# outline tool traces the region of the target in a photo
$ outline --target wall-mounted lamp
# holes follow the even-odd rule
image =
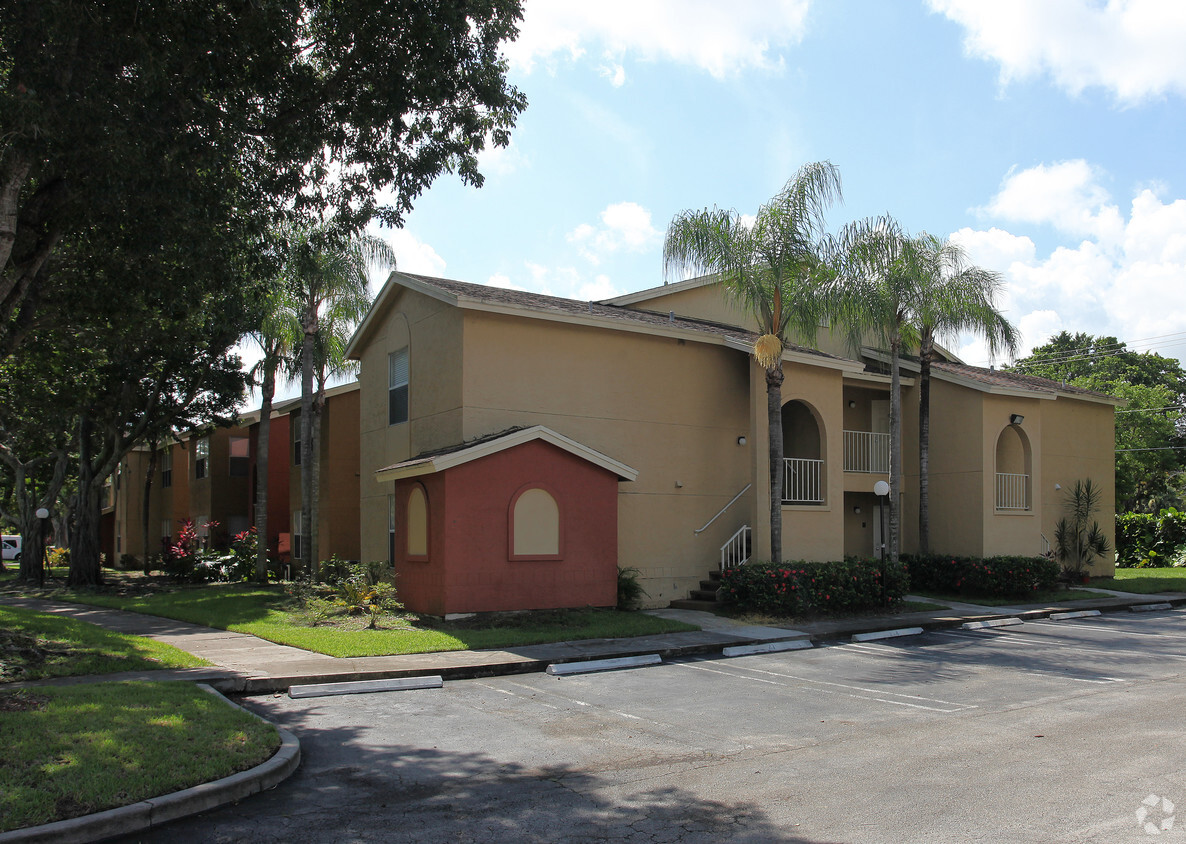
[[[747,439],[744,435],[737,438],[737,444],[740,446],[745,446],[747,443]]]
[[[1020,414],[1010,414],[1010,424],[1015,425],[1021,425],[1024,420],[1024,416]]]
[[[853,510],[854,514],[860,514],[861,510],[860,506],[854,506]]]
[[[849,408],[855,408],[856,406],[856,401],[851,399],[848,403]]]
[[[1055,490],[1058,491],[1062,489],[1061,484],[1057,483],[1054,486]]]

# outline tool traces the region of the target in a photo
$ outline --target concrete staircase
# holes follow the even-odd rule
[[[705,610],[710,611],[718,607],[717,592],[721,585],[721,571],[711,571],[707,579],[700,581],[699,588],[690,591],[689,599],[673,600],[669,606],[676,609]]]

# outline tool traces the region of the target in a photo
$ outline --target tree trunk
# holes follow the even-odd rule
[[[150,454],[145,476],[141,523],[142,537],[143,571],[146,576],[151,573],[150,535],[151,493],[153,478],[157,467],[159,451],[159,443],[154,437],[150,443]]]
[[[768,408],[770,492],[770,528],[771,562],[779,565],[782,561],[782,508],[784,465],[784,444],[783,440],[781,390],[785,375],[780,360],[774,368],[766,370]]]
[[[72,538],[69,573],[66,585],[73,587],[91,587],[101,585],[102,581],[100,545],[101,502],[93,472],[91,447],[92,425],[88,417],[84,415],[79,422],[79,463],[77,499],[75,514],[76,523]]]
[[[312,419],[312,437],[313,453],[310,474],[312,478],[312,497],[310,501],[310,516],[311,530],[309,536],[309,546],[314,557],[320,562],[320,522],[319,507],[321,486],[320,457],[320,447],[321,417],[324,399],[323,389],[319,389],[317,397],[313,404]]]
[[[255,577],[258,582],[266,584],[268,571],[268,508],[270,419],[275,388],[276,364],[269,360],[265,360],[264,375],[261,385],[261,413],[257,444],[256,479],[256,508],[257,552]]]
[[[35,493],[30,492],[26,468],[22,465],[14,469],[14,486],[16,513],[19,520],[18,528],[22,539],[22,546],[19,559],[19,578],[27,583],[43,582],[43,552],[38,543],[41,538],[40,524],[35,515],[37,506]]]
[[[301,480],[302,502],[301,515],[302,561],[314,581],[319,581],[320,575],[318,561],[310,546],[312,534],[312,503],[314,494],[312,465],[314,459],[312,415],[313,411],[313,369],[314,339],[316,332],[316,313],[313,309],[311,314],[306,313],[302,352],[301,435],[301,449],[302,463]]]
[[[890,453],[889,550],[890,563],[896,564],[899,558],[900,506],[902,466],[901,409],[900,358],[900,339],[895,335],[891,340]]]
[[[933,339],[929,330],[924,329],[920,346],[919,407],[919,553],[924,556],[930,554],[929,519],[929,428],[931,355],[933,347]]]

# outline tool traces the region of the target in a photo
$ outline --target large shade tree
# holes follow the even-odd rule
[[[754,358],[765,372],[769,439],[770,537],[771,560],[777,564],[782,558],[782,514],[784,449],[782,423],[783,350],[791,337],[812,341],[826,309],[821,295],[829,270],[821,256],[820,245],[825,236],[825,210],[842,196],[839,171],[828,161],[805,164],[772,199],[760,207],[752,223],[737,212],[716,208],[684,211],[676,216],[668,226],[663,251],[665,274],[715,274],[726,293],[753,315],[760,335],[754,343]]]
[[[957,339],[961,334],[970,333],[983,338],[991,358],[1002,353],[1015,354],[1019,339],[1017,329],[997,310],[996,301],[1003,283],[1000,274],[971,264],[962,248],[948,240],[924,232],[912,240],[908,254],[911,272],[918,281],[907,317],[913,319],[918,334],[919,382],[919,553],[930,554],[929,468],[931,364],[940,358],[936,350],[936,340]]]
[[[70,237],[98,225],[174,228],[174,240],[184,240],[185,223],[233,185],[238,218],[253,221],[261,234],[276,216],[318,219],[330,215],[343,232],[357,231],[376,214],[388,225],[399,225],[416,197],[442,172],[453,171],[466,183],[482,184],[476,158],[486,145],[505,146],[526,98],[508,83],[500,46],[517,35],[521,0],[287,0],[178,3],[171,0],[10,0],[0,5],[0,356],[10,354],[28,334],[25,324],[53,267],[52,256]]]

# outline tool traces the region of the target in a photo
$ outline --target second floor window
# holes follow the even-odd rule
[[[234,477],[249,477],[249,439],[245,437],[231,437],[229,441],[229,476]]]
[[[209,461],[209,441],[206,437],[195,442],[195,479],[202,479],[208,477]]]
[[[389,355],[389,425],[393,425],[407,422],[409,417],[409,406],[408,397],[409,381],[408,348],[405,347]]]
[[[162,488],[170,488],[172,485],[172,452],[171,449],[165,452],[162,458],[161,467],[161,482]]]

